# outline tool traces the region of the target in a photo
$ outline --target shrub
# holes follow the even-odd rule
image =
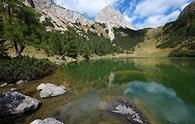
[[[3,58],[9,57],[7,56],[7,52],[8,48],[7,45],[5,45],[3,40],[0,39],[0,59]]]
[[[188,31],[189,35],[195,36],[195,24],[193,23],[190,27],[189,25],[189,30]]]
[[[45,26],[49,26],[54,28],[55,27],[52,22],[51,18],[46,17],[44,21],[43,22],[44,27]]]
[[[45,59],[43,59],[39,60],[35,58],[31,58],[27,56],[23,56],[23,57],[14,58],[6,59],[0,59],[0,82],[5,81],[11,83],[15,82],[19,80],[28,80],[39,79],[47,75],[53,71],[55,69],[51,62]]]

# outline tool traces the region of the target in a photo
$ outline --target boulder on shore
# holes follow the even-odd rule
[[[8,91],[10,92],[0,92],[0,117],[5,117],[9,115],[13,115],[22,114],[28,112],[33,111],[37,109],[40,103],[41,102],[37,100],[28,96],[22,94],[18,92],[12,91]]]
[[[61,95],[65,93],[66,93],[66,88],[62,86],[59,86],[59,87],[55,85],[50,83],[44,84],[43,83],[41,84],[37,87],[38,92],[39,91],[41,92],[39,94],[41,98],[45,98],[50,97]]]
[[[63,124],[63,123],[53,118],[49,118],[42,120],[38,119],[30,123],[31,124]]]

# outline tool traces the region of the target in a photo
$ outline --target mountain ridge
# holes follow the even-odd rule
[[[68,30],[68,27],[74,27],[76,22],[80,24],[88,27],[88,29],[92,31],[97,33],[98,35],[105,34],[105,32],[107,36],[112,42],[115,38],[115,36],[113,28],[117,28],[121,27],[126,28],[133,30],[138,30],[132,26],[131,27],[122,14],[111,5],[109,5],[102,9],[96,17],[95,19],[91,20],[90,20],[80,13],[79,12],[68,9],[65,8],[53,2],[48,2],[48,0],[26,0],[26,5],[28,5],[33,2],[33,5],[30,6],[38,10],[44,14],[45,15],[50,17],[56,30],[64,31]],[[105,24],[107,32],[103,31],[104,32],[96,30],[93,29],[91,30],[90,27],[94,25],[98,25],[98,23]],[[86,28],[76,26],[77,28],[81,28],[81,30],[86,30]],[[51,28],[48,29],[51,30]]]
[[[83,25],[92,25],[92,24],[97,22],[102,23],[106,23],[104,24],[109,25],[108,27],[109,29],[109,26],[114,27],[126,27],[131,29],[135,29],[134,27],[129,25],[128,23],[119,11],[115,10],[113,6],[112,8],[111,5],[107,6],[101,10],[101,11],[98,15],[94,20],[91,20],[87,18],[82,14],[76,11],[75,11],[68,9],[56,4],[57,3],[50,3],[46,0],[30,0],[34,2],[35,8],[51,16],[54,16],[56,18],[60,18],[64,21],[67,21],[73,23],[80,23]],[[107,20],[104,19],[100,17],[100,15],[107,16]],[[27,2],[30,3],[29,0],[27,0]],[[111,21],[106,21],[108,20],[113,20]],[[108,11],[103,11],[106,10]],[[105,12],[106,14],[103,13]],[[98,18],[99,17],[101,18]],[[113,18],[114,17],[116,18]]]
[[[80,55],[87,58],[94,55],[120,54],[122,53],[127,54],[133,56],[146,57],[179,56],[195,56],[195,11],[192,9],[188,9],[192,4],[194,8],[194,3],[187,6],[181,13],[181,16],[176,21],[168,23],[164,26],[153,29],[149,28],[140,30],[132,30],[124,26],[118,26],[117,21],[115,27],[111,25],[105,24],[108,19],[105,19],[104,23],[94,22],[85,25],[75,20],[76,16],[74,19],[75,23],[69,21],[58,15],[60,15],[56,9],[60,9],[60,12],[67,11],[60,7],[55,4],[51,4],[43,1],[39,1],[35,0],[35,10],[22,4],[23,1],[18,0],[13,8],[15,10],[21,10],[19,11],[13,11],[13,21],[15,17],[19,23],[14,24],[20,29],[21,29],[25,26],[30,29],[33,27],[28,27],[28,25],[34,25],[33,28],[37,29],[32,37],[27,37],[23,31],[23,30],[15,30],[9,22],[5,23],[7,27],[12,28],[11,32],[16,33],[19,31],[25,36],[20,39],[27,40],[31,39],[34,42],[30,42],[31,45],[45,50],[49,54],[66,55],[72,57],[76,57]],[[21,18],[20,14],[28,14],[34,18],[34,22],[27,20],[29,24],[23,25],[22,26],[20,22],[24,23],[26,18]],[[108,7],[108,14],[112,13],[113,9]],[[6,6],[4,6],[4,15],[6,20]],[[11,38],[13,38],[11,33],[7,31]],[[9,5],[9,3],[5,1],[5,4]],[[37,27],[33,24],[38,23]],[[17,5],[21,5],[20,9]],[[25,9],[25,13],[21,11]],[[126,21],[122,24],[126,25]],[[36,7],[38,4],[38,10]],[[105,16],[103,12],[102,19],[104,15]],[[30,32],[29,30],[25,31]],[[38,25],[40,25],[41,29]]]

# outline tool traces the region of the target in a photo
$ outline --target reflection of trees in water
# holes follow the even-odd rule
[[[195,105],[195,97],[194,98],[191,96],[195,96],[195,92],[194,93],[195,85],[195,65],[193,65],[195,60],[191,59],[146,59],[133,59],[111,60],[100,60],[96,61],[82,62],[78,64],[73,64],[69,65],[64,69],[65,73],[71,76],[75,79],[83,82],[82,86],[91,86],[95,88],[106,88],[111,86],[111,85],[128,83],[135,80],[147,82],[154,82],[161,83],[165,86],[171,88],[176,91],[176,92],[183,100],[187,102]]]

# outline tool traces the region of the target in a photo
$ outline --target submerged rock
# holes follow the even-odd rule
[[[24,113],[32,111],[37,109],[40,103],[41,102],[37,100],[28,96],[22,94],[18,92],[12,91],[8,92],[6,92],[4,93],[0,92],[0,117],[4,117],[8,115],[15,115]]]
[[[16,84],[21,85],[28,82],[29,81],[24,80],[20,80],[16,82]]]
[[[49,118],[42,120],[38,119],[30,123],[31,124],[63,124],[63,123],[53,118]]]
[[[55,96],[61,95],[65,93],[66,93],[66,89],[65,91],[66,88],[62,86],[59,87],[53,84],[48,83],[46,84],[42,84],[44,83],[40,84],[37,88],[38,91],[40,91],[40,94],[39,94],[41,98],[45,98]]]
[[[139,111],[138,110],[133,104],[127,101],[119,100],[114,100],[111,105],[110,104],[108,108],[109,112],[110,112],[126,119],[129,121],[130,121],[131,124],[149,124],[148,120],[145,118],[143,114]]]
[[[17,91],[17,88],[11,88],[10,91]]]
[[[4,87],[8,85],[8,83],[2,83],[4,84],[0,84],[0,87]]]
[[[100,110],[106,110],[108,105],[109,104],[105,101],[101,101],[103,102],[100,102],[98,106]]]

